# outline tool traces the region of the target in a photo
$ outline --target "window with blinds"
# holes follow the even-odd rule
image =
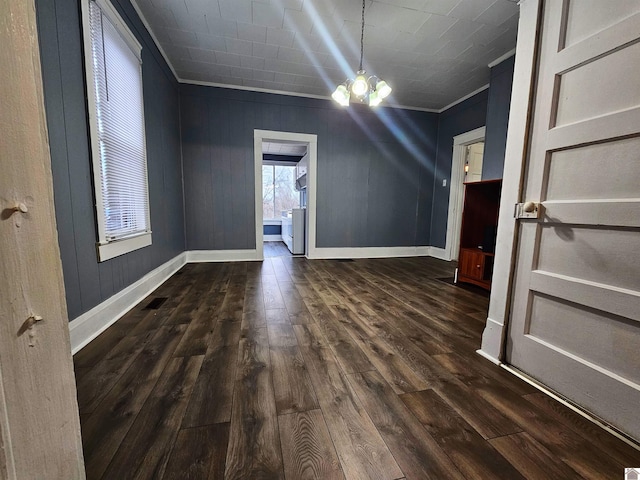
[[[98,223],[98,252],[100,261],[108,259],[151,244],[143,103],[141,60],[141,47],[112,6],[105,0],[90,0],[85,14],[85,42],[90,49],[86,52],[90,115],[97,219]]]

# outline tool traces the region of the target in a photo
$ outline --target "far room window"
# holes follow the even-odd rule
[[[100,262],[151,244],[151,237],[143,104],[141,46],[108,0],[83,0],[83,19],[85,43],[85,55],[88,91],[94,184],[98,238],[98,255]]]
[[[263,220],[280,219],[282,211],[286,211],[300,206],[300,194],[295,190],[296,172],[296,166],[274,165],[269,165],[265,164],[263,167]]]

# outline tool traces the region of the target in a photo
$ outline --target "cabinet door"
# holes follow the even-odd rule
[[[466,276],[474,279],[481,280],[483,279],[484,256],[482,252],[472,250],[462,249],[460,253],[459,270],[460,275]]]

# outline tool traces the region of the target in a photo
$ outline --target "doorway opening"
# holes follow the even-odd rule
[[[262,141],[262,188],[264,245],[263,246],[264,258],[297,255],[305,254],[304,236],[306,197],[306,174],[308,162],[308,143]]]
[[[254,130],[255,194],[256,249],[258,259],[290,255],[304,255],[310,258],[315,250],[315,193],[317,150],[317,135],[259,130]]]
[[[464,192],[464,182],[480,181],[482,177],[482,163],[484,150],[485,128],[484,126],[459,135],[453,138],[453,148],[449,203],[445,253],[445,257],[450,260],[457,260],[460,243],[460,235],[462,219],[462,211]]]

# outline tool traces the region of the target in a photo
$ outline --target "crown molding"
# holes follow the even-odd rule
[[[516,54],[516,50],[515,48],[511,50],[510,50],[493,61],[488,64],[488,67],[491,68],[501,63],[512,56]]]

